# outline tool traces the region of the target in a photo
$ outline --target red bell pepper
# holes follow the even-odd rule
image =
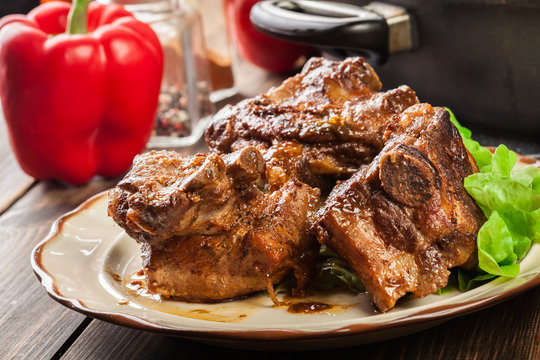
[[[163,55],[158,38],[148,25],[135,19],[128,11],[117,5],[88,4],[90,0],[77,0],[72,6],[65,2],[48,2],[37,7],[27,15],[8,15],[0,20],[0,96],[13,150],[23,170],[37,179],[57,179],[73,184],[84,184],[96,174],[111,177],[121,175],[131,166],[134,156],[143,150],[154,124],[163,68]]]
[[[251,8],[260,0],[226,0],[225,4],[229,28],[236,41],[237,48],[242,57],[251,63],[261,68],[272,71],[283,71],[293,68],[301,56],[307,55],[313,52],[313,48],[298,44],[288,42],[274,38],[262,33],[254,27],[250,20],[250,14]]]

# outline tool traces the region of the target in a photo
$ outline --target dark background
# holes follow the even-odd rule
[[[29,12],[33,8],[39,4],[39,0],[0,0],[0,17],[10,14],[25,14]]]

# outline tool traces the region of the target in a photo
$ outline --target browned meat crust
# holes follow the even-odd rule
[[[466,192],[463,185],[463,179],[475,170],[458,132],[450,122],[448,112],[441,108],[433,108],[427,104],[418,104],[393,119],[385,135],[385,147],[372,163],[362,168],[350,179],[335,187],[322,209],[318,212],[314,225],[319,241],[326,243],[335,251],[348,261],[365,285],[378,309],[385,311],[393,307],[398,299],[409,291],[419,298],[430,294],[447,284],[450,268],[464,264],[470,259],[471,263],[475,263],[476,235],[484,219],[481,211]]]
[[[266,160],[272,162],[270,171],[281,171],[287,179],[293,176],[310,185],[325,188],[332,188],[336,178],[347,178],[363,164],[368,163],[383,147],[382,139],[388,119],[419,102],[413,90],[406,86],[380,93],[381,84],[374,70],[362,58],[350,58],[342,62],[336,62],[321,58],[312,58],[304,67],[301,73],[284,81],[280,86],[271,89],[266,93],[252,99],[247,99],[234,106],[227,106],[215,116],[205,135],[210,150],[226,153],[239,149],[248,144],[256,146],[264,153]],[[293,150],[282,151],[285,145]]]
[[[319,245],[308,229],[317,205],[320,191],[291,179],[273,193],[262,193],[254,183],[264,176],[264,161],[259,151],[250,146],[240,151],[223,156],[217,154],[186,156],[173,152],[159,151],[138,156],[131,171],[109,194],[109,214],[132,237],[140,243],[143,254],[143,264],[149,290],[162,295],[192,301],[215,301],[247,294],[267,288],[268,279],[277,284],[292,269],[297,280],[297,288],[300,292],[312,275],[315,268]]]

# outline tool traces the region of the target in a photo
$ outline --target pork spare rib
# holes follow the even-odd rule
[[[296,291],[300,292],[312,275],[315,268],[319,246],[313,235],[308,231],[319,200],[320,191],[292,179],[276,190],[268,193],[262,192],[255,182],[264,182],[265,164],[260,152],[251,146],[227,155],[205,154],[185,156],[175,152],[155,151],[137,156],[132,169],[109,193],[108,214],[133,238],[140,244],[148,290],[167,297],[200,302],[216,301],[240,296],[264,289],[281,281],[286,274],[292,271],[297,281]]]
[[[363,58],[349,58],[341,62],[320,58],[311,58],[300,73],[286,80],[280,85],[254,98],[244,100],[234,106],[226,106],[214,118],[205,135],[208,146],[213,152],[228,153],[248,145],[257,146],[266,158],[269,183],[278,185],[294,176],[307,184],[325,189],[331,189],[337,178],[348,178],[362,165],[369,162],[383,147],[382,139],[388,120],[418,102],[415,92],[406,86],[379,93],[382,85],[372,67]]]
[[[385,146],[370,164],[362,168],[349,179],[336,186],[317,215],[313,225],[319,241],[325,243],[347,261],[364,284],[377,308],[383,312],[392,308],[398,299],[409,292],[419,297],[431,294],[448,283],[449,268],[476,263],[476,235],[484,220],[482,212],[463,187],[463,179],[475,171],[476,165],[470,158],[457,130],[450,122],[448,112],[442,108],[434,108],[427,104],[420,104],[411,107],[392,119],[384,136]]]

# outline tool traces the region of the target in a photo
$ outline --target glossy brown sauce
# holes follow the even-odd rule
[[[125,291],[127,298],[120,298],[116,301],[119,305],[132,306],[144,306],[144,307],[173,315],[194,319],[218,322],[225,322],[232,323],[239,322],[246,318],[260,306],[260,304],[254,305],[244,304],[236,306],[230,306],[231,303],[213,304],[191,304],[183,302],[166,299],[157,294],[153,294],[148,291],[143,271],[140,270],[122,279],[121,276],[108,269],[108,272],[113,280],[120,285]],[[203,306],[206,308],[201,308],[197,306]]]
[[[294,303],[288,306],[287,312],[297,314],[309,314],[316,313],[329,310],[333,308],[333,305],[317,302],[304,302],[300,302]]]
[[[140,270],[124,278],[109,269],[109,273],[114,281],[124,289],[125,298],[119,298],[117,302],[119,305],[140,307],[141,305],[147,308],[174,315],[189,318],[209,321],[234,323],[243,321],[262,307],[269,306],[268,298],[262,295],[249,297],[232,301],[213,304],[199,304],[170,300],[149,292],[146,286],[144,272]],[[320,301],[316,297],[303,299],[284,295],[281,307],[289,313],[298,315],[313,314],[323,314],[330,315],[339,313],[347,310],[350,306],[344,305],[330,304]]]

